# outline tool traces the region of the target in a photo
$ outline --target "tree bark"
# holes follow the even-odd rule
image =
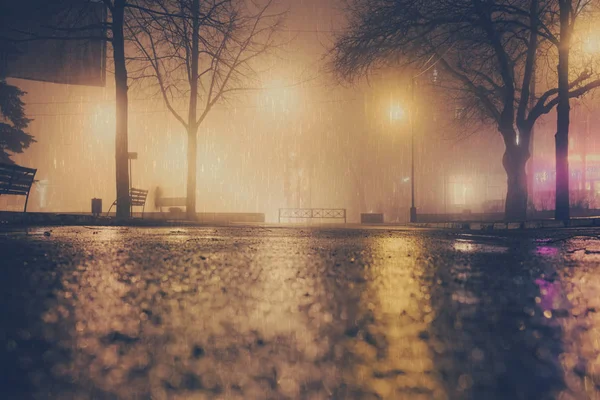
[[[557,117],[557,132],[555,138],[556,162],[556,187],[555,210],[555,220],[568,221],[570,217],[569,180],[569,166],[568,162],[569,140],[570,109],[569,90],[569,56],[571,31],[570,18],[571,0],[559,0],[560,12],[560,33],[558,73],[558,94]]]
[[[188,149],[187,160],[188,166],[187,189],[186,214],[189,220],[196,220],[196,197],[197,175],[197,136],[198,126],[196,121],[197,117],[198,86],[199,82],[199,48],[200,4],[199,0],[193,0],[192,5],[192,42],[190,58],[190,74],[189,78],[190,84],[190,97],[188,113]]]
[[[569,175],[568,154],[569,139],[567,134],[562,133],[560,128],[555,137],[556,177],[556,187],[555,210],[555,219],[561,221],[568,221],[570,217]]]
[[[124,28],[124,22],[125,0],[115,0],[112,15],[113,49],[115,68],[116,104],[116,134],[115,147],[116,169],[117,218],[122,219],[130,218],[131,214],[129,188],[128,153],[128,92],[127,73],[125,55]]]
[[[525,221],[527,217],[528,195],[528,183],[526,166],[530,156],[529,151],[530,131],[521,131],[518,140],[514,128],[507,131],[501,132],[505,141],[505,152],[503,158],[503,165],[507,175],[507,194],[505,206],[505,219],[508,221]]]

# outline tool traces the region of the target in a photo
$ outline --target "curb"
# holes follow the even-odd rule
[[[457,230],[484,231],[530,230],[543,229],[554,229],[574,227],[600,227],[600,218],[592,219],[573,219],[567,223],[553,220],[539,221],[511,222],[454,222],[432,223],[413,223],[408,225],[413,227]]]
[[[44,215],[38,214],[27,214],[17,216],[0,218],[0,227],[22,227],[45,226],[95,226],[99,227],[106,226],[137,227],[169,227],[188,226],[192,227],[210,225],[199,222],[180,220],[146,220],[137,218],[121,221],[107,217],[94,217],[87,215],[59,214],[48,214]]]

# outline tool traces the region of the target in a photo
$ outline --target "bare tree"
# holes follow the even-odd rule
[[[110,30],[113,36],[109,39],[112,43],[115,73],[116,103],[116,130],[115,151],[116,173],[117,213],[117,218],[129,218],[131,210],[129,188],[128,153],[128,78],[125,55],[125,39],[124,35],[125,11],[127,0],[103,0],[111,15]]]
[[[445,69],[447,79],[445,92],[466,107],[477,112],[482,118],[495,124],[505,143],[503,162],[508,184],[505,213],[507,220],[525,220],[527,210],[527,182],[526,165],[530,155],[531,132],[536,121],[558,104],[558,89],[549,89],[533,102],[531,90],[537,57],[545,48],[548,33],[557,28],[552,16],[550,3],[540,0],[496,1],[472,0],[415,2],[410,0],[356,0],[349,4],[350,28],[337,41],[333,54],[333,67],[342,76],[351,79],[369,72],[373,68],[402,65],[419,69],[428,68],[434,63]],[[568,97],[580,96],[600,84],[588,71],[581,71],[568,85]]]
[[[117,217],[121,219],[130,217],[129,177],[128,164],[128,132],[127,128],[128,114],[128,77],[126,65],[124,29],[127,9],[133,7],[139,7],[137,0],[100,0],[108,11],[108,20],[89,24],[80,22],[90,20],[81,17],[89,13],[97,12],[99,2],[95,0],[57,0],[53,1],[31,0],[25,0],[11,5],[12,15],[14,22],[4,26],[5,38],[14,41],[51,40],[98,40],[112,44],[115,73],[116,103],[116,130],[115,153],[116,173]]]
[[[555,218],[564,221],[569,220],[570,216],[568,152],[569,142],[570,109],[569,88],[569,60],[572,34],[576,10],[573,9],[573,4],[572,0],[558,0],[559,5],[560,35],[556,43],[558,48],[558,64],[557,68],[558,78],[557,132],[555,137],[556,163],[556,187],[555,210]],[[554,36],[551,39],[556,40]]]
[[[186,130],[188,142],[187,155],[187,193],[186,210],[188,218],[196,219],[197,141],[199,129],[215,105],[236,92],[252,89],[257,78],[254,66],[259,57],[269,52],[276,45],[276,35],[283,21],[284,14],[275,10],[274,0],[261,2],[238,0],[160,0],[153,3],[152,12],[138,11],[128,26],[137,49],[133,59],[143,64],[139,71],[142,77],[148,77],[156,84],[168,110]],[[178,107],[185,104],[185,113]]]
[[[571,88],[570,75],[572,71],[571,55],[576,24],[583,13],[598,9],[600,4],[597,0],[559,0],[552,11],[554,18],[559,20],[558,32],[554,33],[548,26],[543,26],[544,30],[541,34],[546,34],[550,42],[556,47],[558,54],[557,76],[558,80],[557,129],[555,140],[556,162],[556,182],[555,215],[556,220],[568,221],[570,217],[569,172],[568,153],[569,147],[570,108]],[[592,75],[590,65],[584,63],[579,69],[585,68],[588,75]],[[598,86],[598,79],[587,84],[594,87]],[[584,90],[580,90],[580,94],[586,94]]]

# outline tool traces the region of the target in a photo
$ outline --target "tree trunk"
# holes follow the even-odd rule
[[[125,0],[115,0],[112,16],[113,48],[113,52],[115,67],[116,107],[116,134],[115,147],[116,169],[117,218],[121,219],[125,219],[131,216],[129,189],[128,150],[128,98],[127,75],[125,56],[124,33],[123,34],[124,20]]]
[[[555,219],[561,221],[568,221],[570,218],[569,179],[568,150],[569,143],[568,134],[565,134],[559,130],[555,136],[556,158],[556,187],[555,210]]]
[[[528,198],[526,164],[528,158],[521,155],[517,152],[506,149],[503,159],[503,163],[507,176],[507,194],[505,208],[505,219],[508,221],[522,221],[526,220],[527,214],[527,204]]]
[[[197,109],[199,76],[199,40],[200,18],[200,4],[199,0],[193,0],[192,5],[192,38],[190,72],[189,78],[190,88],[190,97],[188,113],[188,166],[187,189],[186,211],[188,220],[196,220],[196,196],[197,174],[197,133],[198,129],[197,120]]]
[[[570,109],[569,90],[569,56],[571,31],[570,20],[570,5],[571,1],[567,0],[559,0],[560,8],[560,35],[558,73],[558,94],[557,117],[557,132],[555,137],[556,155],[556,187],[555,210],[555,220],[568,221],[570,217],[569,184],[569,167],[568,162],[569,140]]]
[[[521,131],[518,143],[516,132],[512,130],[502,133],[505,141],[505,152],[503,158],[503,163],[507,176],[507,194],[505,208],[505,219],[508,221],[525,221],[527,217],[528,195],[528,184],[526,166],[529,159],[529,144],[530,132],[526,131]]]
[[[532,125],[529,136],[529,150],[528,173],[528,195],[532,196],[528,200],[528,204],[534,212],[536,211],[535,206],[535,161],[534,163],[535,155],[534,143],[535,137],[535,125]],[[537,100],[536,93],[536,83],[537,67],[534,61],[530,85],[530,94],[529,109],[532,109],[535,105]],[[536,45],[537,47],[537,40]]]
[[[188,132],[187,167],[188,165],[187,178],[186,209],[187,218],[190,220],[196,220],[196,197],[197,175],[197,130],[192,130],[194,131]]]

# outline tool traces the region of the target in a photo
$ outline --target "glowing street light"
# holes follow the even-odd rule
[[[582,52],[581,56],[583,62],[589,62],[592,60],[597,60],[600,55],[600,32],[595,28],[593,24],[591,24],[586,28],[587,32],[583,33],[583,38],[580,43]],[[586,130],[583,135],[582,140],[582,145],[581,168],[582,174],[580,179],[584,193],[587,193],[587,148],[586,143],[587,139],[591,134],[591,116],[592,112],[590,108],[586,108]]]
[[[591,55],[595,55],[600,54],[600,34],[596,33],[594,34],[590,34],[585,40],[583,44],[583,50],[586,54]]]
[[[400,121],[405,119],[405,112],[404,108],[399,105],[392,105],[389,111],[389,115],[390,121]]]

